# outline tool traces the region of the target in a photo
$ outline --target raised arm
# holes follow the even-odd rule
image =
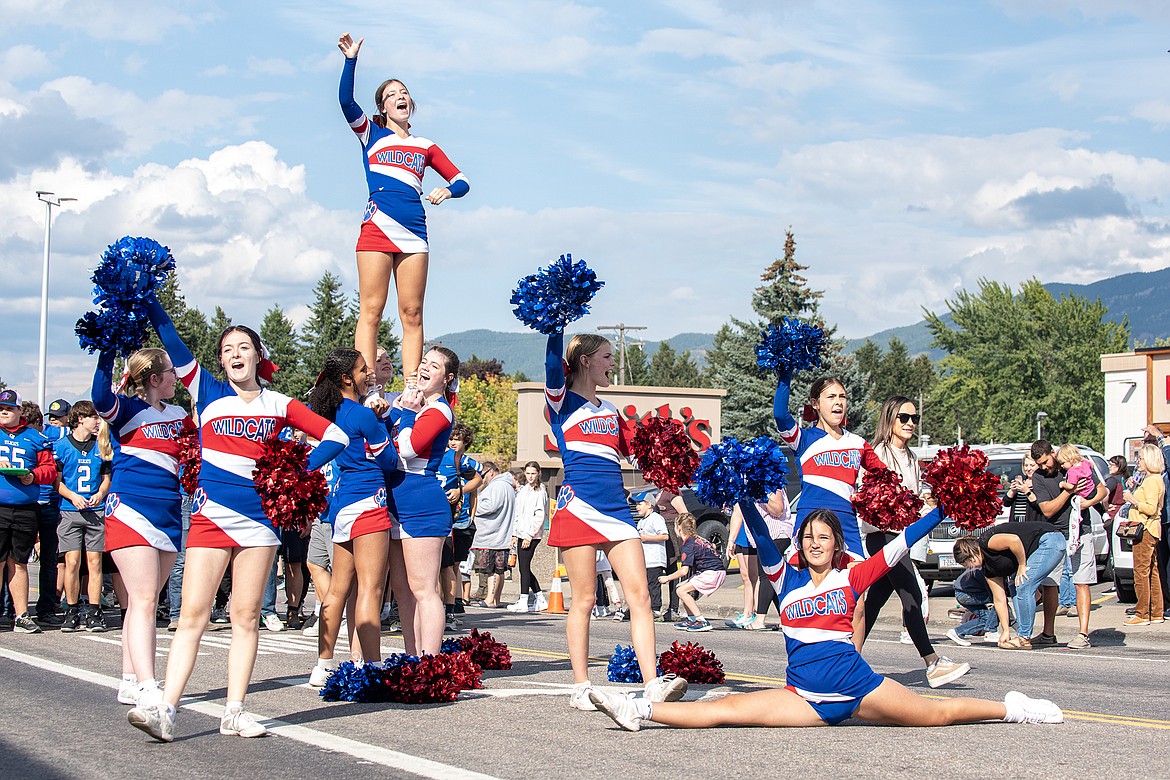
[[[908,552],[910,547],[927,536],[944,518],[941,508],[935,508],[909,526],[905,530],[883,547],[879,553],[848,570],[850,583],[856,593],[860,594],[894,567]]]
[[[112,389],[113,381],[114,354],[102,350],[99,354],[91,391],[91,399],[98,414],[105,419],[110,419],[117,415],[119,403],[117,396]]]
[[[773,589],[778,602],[779,596],[782,592],[782,586],[785,567],[783,556],[772,538],[766,523],[759,513],[755,504],[748,501],[739,501],[737,506],[749,530],[756,541],[759,566],[773,584]]]
[[[547,403],[554,412],[558,412],[564,400],[566,392],[566,380],[564,366],[562,358],[564,338],[562,332],[548,335],[546,346],[545,373],[545,394]]]
[[[789,408],[790,400],[792,375],[791,371],[784,371],[779,374],[774,396],[773,413],[776,426],[785,442],[791,446],[796,447],[800,436],[800,429]]]
[[[176,368],[180,379],[189,387],[196,373],[190,369],[196,364],[195,358],[183,341],[168,314],[155,296],[151,295],[148,299],[148,316],[172,362]]]
[[[354,88],[357,58],[364,38],[359,40],[355,43],[349,33],[345,33],[339,37],[338,46],[345,58],[342,74],[339,86],[339,102],[347,122],[359,133],[358,128],[353,125],[359,119],[365,120],[364,113],[356,101],[354,95]]]

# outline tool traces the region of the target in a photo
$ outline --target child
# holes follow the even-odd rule
[[[74,632],[83,627],[88,632],[102,632],[106,631],[101,604],[102,578],[102,560],[105,547],[105,522],[103,505],[110,487],[112,450],[107,441],[104,447],[98,441],[102,428],[101,419],[90,401],[82,400],[73,405],[67,419],[68,434],[53,444],[54,459],[59,470],[57,490],[64,501],[57,531],[59,550],[65,557],[64,585],[67,607],[61,632]],[[80,564],[83,553],[87,564],[89,609],[83,616],[80,612]]]
[[[633,495],[632,499],[636,502],[635,510],[640,518],[637,528],[642,542],[646,565],[647,579],[650,589],[651,607],[658,621],[665,621],[662,611],[662,587],[658,580],[665,574],[667,563],[666,541],[670,538],[665,519],[655,511],[652,503],[656,493],[650,489]]]
[[[29,586],[27,565],[37,537],[39,484],[52,484],[57,474],[48,440],[39,432],[27,425],[21,417],[21,397],[13,388],[0,389],[0,468],[10,469],[13,473],[0,476],[0,572],[6,570],[8,591],[14,606],[14,632],[30,634],[40,633],[41,629],[28,613]]]
[[[683,621],[675,624],[675,628],[691,632],[711,631],[712,625],[704,617],[696,602],[696,595],[711,595],[725,582],[726,574],[722,558],[708,541],[696,535],[696,518],[691,513],[682,513],[675,521],[676,533],[682,541],[678,571],[668,576],[659,576],[658,581],[663,584],[690,577],[676,586],[676,591],[688,615]]]
[[[1059,447],[1057,451],[1057,461],[1066,474],[1065,480],[1074,486],[1081,480],[1086,480],[1084,487],[1075,492],[1083,498],[1092,498],[1096,492],[1097,486],[1094,479],[1090,462],[1083,457],[1075,445],[1065,444]]]
[[[596,603],[592,611],[592,618],[604,618],[613,615],[619,622],[625,618],[622,605],[621,590],[613,574],[612,567],[604,551],[598,549],[596,555],[596,572],[597,576],[596,591]]]
[[[998,641],[999,619],[995,610],[989,607],[992,602],[992,596],[982,569],[971,569],[964,572],[955,580],[954,587],[955,597],[968,616],[960,625],[949,630],[945,636],[959,646],[968,646],[972,644],[968,637],[982,636],[985,641]]]

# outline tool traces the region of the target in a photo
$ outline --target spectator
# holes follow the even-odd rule
[[[1066,471],[1066,482],[1080,486],[1073,500],[1074,508],[1067,551],[1068,555],[1065,571],[1070,573],[1070,578],[1075,590],[1076,606],[1068,611],[1068,615],[1077,617],[1079,622],[1079,633],[1067,644],[1070,649],[1084,649],[1091,646],[1089,638],[1089,618],[1092,605],[1092,597],[1090,586],[1098,582],[1095,549],[1092,543],[1090,508],[1100,504],[1108,495],[1107,489],[1097,478],[1089,462],[1074,445],[1064,444],[1058,449],[1057,461]]]
[[[955,581],[953,587],[957,601],[964,609],[966,616],[963,623],[947,631],[946,637],[957,645],[966,647],[972,644],[969,637],[983,637],[985,641],[999,641],[999,618],[993,604],[994,600],[982,568],[965,570]]]
[[[676,587],[680,600],[689,616],[675,625],[676,628],[690,632],[703,632],[712,630],[710,622],[706,620],[696,601],[697,596],[713,594],[725,582],[726,574],[722,558],[710,543],[696,534],[696,518],[691,513],[683,513],[676,521],[676,532],[682,541],[679,570],[675,574],[659,577],[660,584],[682,579]]]
[[[1134,492],[1125,491],[1124,497],[1131,505],[1129,519],[1141,522],[1144,529],[1141,540],[1133,544],[1133,563],[1135,590],[1137,594],[1136,613],[1122,623],[1127,626],[1147,626],[1153,623],[1165,623],[1164,605],[1160,574],[1155,548],[1164,533],[1160,520],[1165,501],[1165,489],[1163,481],[1165,462],[1162,450],[1151,444],[1143,444],[1138,453],[1138,469],[1148,474]]]
[[[54,484],[39,485],[39,511],[38,532],[40,564],[38,574],[38,599],[35,607],[37,623],[43,626],[60,626],[63,622],[63,617],[57,614],[63,590],[64,563],[59,560],[57,530],[60,520],[60,507],[61,497]],[[53,444],[64,435],[63,418],[71,408],[70,404],[61,398],[49,404],[48,426],[37,403],[25,401],[21,406],[21,417],[28,426],[42,433]]]
[[[1039,519],[1039,510],[1032,492],[1032,477],[1037,468],[1037,464],[1030,454],[1025,454],[1021,464],[1022,474],[1014,478],[1005,493],[1005,504],[1008,508],[1009,516],[1009,521],[1017,522]]]
[[[1073,511],[1072,498],[1083,485],[1068,483],[1064,478],[1056,459],[1053,447],[1047,440],[1040,439],[1031,444],[1030,453],[1038,466],[1032,477],[1032,493],[1036,498],[1039,513],[1037,520],[1048,523],[1064,537],[1067,548]],[[1071,581],[1071,571],[1069,575],[1068,594],[1064,597],[1057,591],[1044,590],[1044,627],[1042,633],[1029,638],[1034,644],[1051,646],[1057,643],[1055,632],[1055,617],[1059,614],[1067,614],[1068,608],[1058,611],[1058,601],[1067,601],[1070,605],[1075,603],[1075,593]],[[1021,631],[1031,627],[1031,622],[1026,623],[1017,610]]]
[[[540,481],[541,469],[536,461],[528,461],[523,469],[524,480],[516,495],[513,524],[514,543],[517,551],[517,559],[520,576],[520,592],[518,601],[508,609],[518,612],[538,612],[548,608],[547,601],[531,568],[532,560],[541,539],[548,512],[549,498],[546,488]]]
[[[1163,603],[1166,608],[1163,617],[1170,617],[1170,577],[1165,575],[1170,569],[1170,513],[1164,503],[1161,515],[1161,536],[1156,547],[1157,558],[1161,577],[1163,596]],[[1156,444],[1161,449],[1164,461],[1170,462],[1170,444],[1157,426],[1149,425],[1144,429],[1146,443]],[[1162,475],[1163,479],[1163,486],[1166,492],[1170,495],[1170,475],[1165,470]]]
[[[733,618],[725,619],[725,626],[739,629],[756,622],[756,607],[760,586],[759,570],[755,542],[749,533],[740,510],[737,505],[732,511],[729,524],[728,545],[736,560],[742,583],[743,601],[743,610]]]
[[[68,419],[69,434],[54,443],[54,458],[59,470],[57,490],[68,506],[62,513],[58,531],[58,549],[65,554],[65,575],[64,580],[67,608],[61,628],[62,632],[73,632],[83,625],[86,631],[101,632],[106,630],[101,603],[102,579],[100,575],[105,542],[104,502],[111,483],[111,462],[113,453],[107,439],[104,448],[98,444],[98,435],[101,431],[101,419],[90,401],[80,401],[73,406]],[[80,561],[84,555],[89,573],[88,580],[89,613],[82,615],[79,611],[80,583]]]
[[[472,511],[477,491],[483,482],[479,463],[465,454],[475,438],[472,429],[464,423],[456,422],[452,427],[448,447],[438,467],[438,472],[453,515],[452,535],[444,549],[442,564],[442,575],[447,630],[458,630],[460,623],[458,616],[465,613],[462,587],[462,576],[458,568],[460,563],[467,559],[476,531]]]
[[[978,536],[965,536],[955,541],[954,550],[955,562],[969,569],[981,568],[991,591],[999,622],[1002,628],[998,644],[1001,649],[1016,650],[1032,650],[1036,642],[1029,639],[1034,627],[1037,589],[1044,587],[1044,605],[1054,604],[1057,585],[1051,574],[1059,568],[1065,555],[1065,541],[1062,535],[1048,522],[1034,521],[991,526]],[[1007,598],[1012,584],[1015,588],[1014,604],[1018,625],[1018,635],[1011,635]],[[1045,468],[1043,462],[1037,458],[1040,470]],[[1046,608],[1045,621],[1051,619]]]
[[[489,579],[487,596],[481,605],[491,608],[499,608],[512,535],[512,524],[516,497],[515,482],[510,472],[501,470],[496,463],[487,460],[483,465],[484,486],[479,493],[476,521],[477,530],[473,549],[476,553],[474,571],[486,575]]]
[[[57,473],[49,442],[40,432],[27,425],[21,418],[21,398],[15,389],[0,389],[0,468],[12,470],[16,473],[0,475],[0,569],[7,568],[6,575],[9,593],[14,605],[14,630],[19,633],[40,633],[41,629],[28,612],[29,587],[27,565],[37,538],[39,485],[53,483]]]
[[[769,495],[766,503],[754,505],[768,527],[774,546],[782,552],[787,550],[791,544],[794,520],[785,492],[782,488]],[[775,608],[779,618],[779,607],[776,601],[775,591],[768,576],[760,576],[755,619],[750,623],[741,627],[747,630],[759,630],[767,627],[765,620],[770,608]],[[772,630],[781,630],[778,622]],[[742,513],[737,504],[734,511]],[[747,533],[751,534],[750,527]]]
[[[667,526],[669,537],[667,544],[667,565],[665,573],[669,574],[677,569],[679,552],[681,548],[681,542],[675,534],[675,522],[679,515],[688,511],[683,498],[678,494],[663,488],[658,493],[654,502],[655,511],[662,516]],[[662,622],[672,623],[679,610],[679,604],[677,592],[674,588],[669,588],[669,605],[662,617]]]
[[[669,536],[665,519],[656,511],[652,502],[655,496],[653,490],[645,490],[634,494],[631,498],[636,503],[635,510],[639,517],[638,530],[642,542],[652,611],[656,614],[656,620],[663,621],[665,615],[662,611],[662,585],[659,579],[666,574],[667,558],[667,544]]]

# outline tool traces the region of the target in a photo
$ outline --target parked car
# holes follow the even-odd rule
[[[1119,514],[1114,523],[1114,532],[1109,536],[1112,547],[1112,577],[1118,601],[1122,603],[1136,603],[1137,599],[1134,578],[1132,542],[1117,536],[1116,531],[1117,522],[1124,519]]]
[[[945,520],[931,532],[928,540],[926,561],[918,564],[919,570],[930,589],[936,582],[951,583],[962,571],[962,567],[956,563],[953,554],[954,541],[964,533],[949,520]],[[972,448],[982,450],[989,458],[988,470],[1000,479],[1000,499],[1004,498],[1007,488],[1015,477],[1022,475],[1022,457],[1029,451],[1030,443],[976,445]],[[1108,566],[1110,540],[1099,512],[1093,511],[1091,515],[1091,537],[1099,568],[1104,570],[1103,579],[1116,576]],[[1089,448],[1077,445],[1082,454],[1089,460],[1098,479],[1103,482],[1108,473],[1108,465],[1103,455]],[[931,460],[938,447],[914,449],[923,466]],[[1006,505],[996,520],[996,524],[1008,521],[1008,510]],[[1130,556],[1130,583],[1132,588],[1132,556]]]

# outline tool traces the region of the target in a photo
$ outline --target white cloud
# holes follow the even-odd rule
[[[1170,101],[1162,100],[1148,100],[1136,105],[1131,114],[1136,118],[1146,121],[1159,128],[1164,128],[1170,124]]]
[[[0,77],[6,82],[13,83],[35,76],[41,76],[50,70],[51,61],[49,57],[43,50],[28,44],[19,44],[0,53]]]
[[[296,68],[289,62],[282,58],[265,58],[249,57],[247,63],[249,71],[254,74],[272,76],[288,76],[296,73]]]
[[[113,2],[102,0],[0,0],[0,14],[9,26],[26,28],[51,27],[80,30],[94,39],[145,43],[161,40],[171,29],[193,27],[214,17],[214,13],[206,3],[192,0],[120,0]]]

